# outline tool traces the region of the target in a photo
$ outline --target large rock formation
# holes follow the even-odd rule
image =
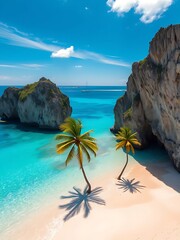
[[[149,54],[144,60],[133,64],[132,69],[132,73],[128,80],[127,87],[127,91],[123,97],[118,99],[114,109],[115,119],[114,131],[116,131],[123,125],[129,125],[133,130],[138,132],[138,137],[141,142],[143,147],[147,146],[155,136],[164,146],[172,160],[176,168],[180,171],[180,25],[172,25],[167,28],[161,28],[150,43]]]
[[[0,116],[2,119],[6,119],[11,120],[19,119],[18,115],[18,111],[17,107],[18,103],[19,93],[20,89],[12,87],[8,87],[4,92],[4,93],[0,99]]]
[[[39,81],[28,85],[21,89],[15,88],[7,88],[4,93],[0,99],[0,117],[4,120],[8,121],[9,120],[14,120],[19,119],[21,123],[25,123],[40,127],[40,128],[57,129],[59,125],[63,122],[65,118],[71,115],[72,109],[70,106],[69,99],[66,95],[62,94],[57,86],[49,80],[45,78],[41,78]]]

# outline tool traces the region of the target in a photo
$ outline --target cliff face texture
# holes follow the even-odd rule
[[[58,129],[58,126],[63,122],[65,118],[71,115],[72,109],[70,106],[69,98],[65,95],[61,93],[58,87],[53,83],[49,80],[45,78],[41,78],[38,82],[28,85],[21,89],[14,88],[10,88],[6,89],[3,95],[0,99],[0,117],[4,120],[9,121],[7,120],[12,120],[19,119],[21,123],[25,123],[37,126],[41,128]]]
[[[18,119],[18,111],[17,107],[19,95],[19,89],[17,88],[8,87],[4,92],[3,96],[1,97],[0,98],[0,116],[2,119],[6,119],[13,120]]]
[[[115,120],[114,131],[116,131],[123,125],[129,125],[133,130],[138,132],[138,137],[144,148],[153,140],[154,136],[162,143],[169,154],[176,168],[180,171],[180,25],[175,25],[164,29],[160,29],[151,42],[149,50],[149,55],[142,61],[134,63],[132,67],[132,73],[128,80],[127,87],[127,91],[123,97],[117,100],[114,110],[115,116]]]

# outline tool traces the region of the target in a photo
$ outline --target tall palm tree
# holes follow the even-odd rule
[[[82,134],[81,133],[82,128],[82,124],[80,120],[74,119],[70,117],[69,117],[65,119],[65,122],[60,125],[60,130],[64,132],[56,136],[56,140],[60,140],[61,142],[60,143],[56,145],[58,155],[63,153],[67,150],[69,150],[65,163],[67,167],[69,162],[73,159],[73,157],[77,156],[80,168],[82,171],[85,180],[88,186],[87,193],[88,195],[91,191],[91,186],[89,181],[88,180],[83,167],[83,155],[85,155],[88,161],[88,163],[91,159],[90,153],[91,153],[95,156],[98,149],[96,142],[95,143],[96,139],[90,136],[90,134],[92,130],[86,132]]]
[[[117,179],[120,180],[123,173],[128,163],[128,155],[131,150],[134,155],[135,151],[133,145],[136,145],[141,146],[141,144],[138,140],[136,136],[137,133],[132,133],[131,129],[127,127],[122,127],[116,136],[117,142],[116,146],[116,150],[121,149],[119,148],[124,148],[126,152],[126,162],[120,174]]]

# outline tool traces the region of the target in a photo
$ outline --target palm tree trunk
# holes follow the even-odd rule
[[[128,153],[126,153],[126,162],[123,169],[122,170],[120,174],[117,179],[120,180],[121,180],[121,177],[128,163]]]
[[[84,170],[83,166],[81,167],[83,175],[88,186],[87,193],[88,194],[92,193],[91,192],[91,187],[90,183],[87,178]]]

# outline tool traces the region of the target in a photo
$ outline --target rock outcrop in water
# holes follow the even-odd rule
[[[18,110],[17,108],[18,104],[19,92],[20,90],[18,88],[10,87],[6,89],[3,94],[1,98],[0,96],[0,117],[5,120],[6,119],[10,120],[14,120],[19,119],[18,114]]]
[[[39,81],[28,85],[21,89],[15,88],[7,88],[4,93],[0,99],[0,115],[1,119],[6,121],[13,120],[17,120],[19,119],[21,123],[25,123],[42,128],[51,129],[58,129],[58,126],[63,122],[65,118],[71,115],[72,109],[70,106],[69,98],[61,92],[57,86],[49,80],[45,78],[41,78]]]
[[[154,138],[154,136],[162,143],[169,154],[176,168],[180,171],[180,25],[172,25],[167,28],[161,28],[150,43],[149,54],[144,60],[133,64],[132,69],[132,73],[128,80],[127,87],[127,91],[123,97],[117,100],[114,110],[115,116],[115,120],[114,131],[116,131],[123,125],[129,125],[133,130],[138,132],[138,137],[141,142],[143,147],[146,147]]]

